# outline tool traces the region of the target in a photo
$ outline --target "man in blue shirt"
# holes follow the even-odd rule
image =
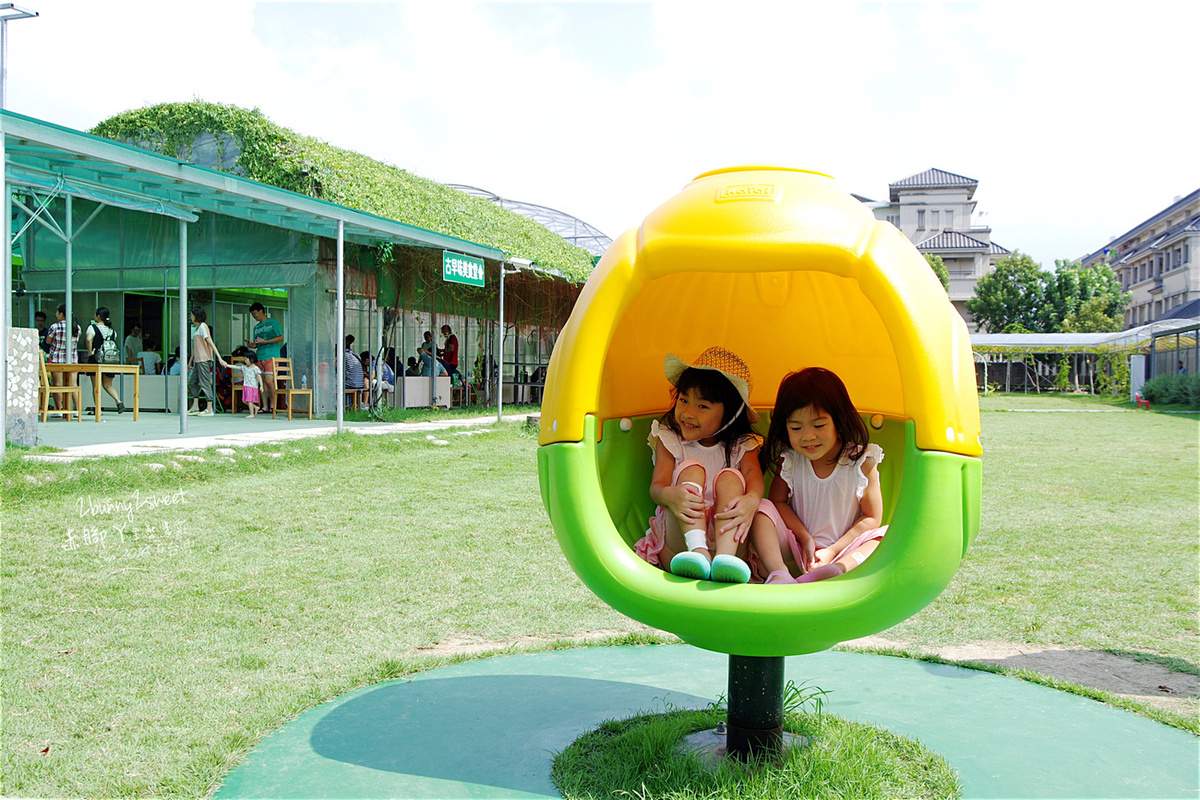
[[[280,351],[284,338],[281,324],[277,320],[267,317],[265,308],[261,302],[256,302],[249,307],[250,314],[256,322],[252,334],[252,339],[245,342],[247,346],[254,350],[257,358],[257,365],[263,374],[262,381],[265,392],[266,408],[273,408],[275,391],[275,359],[281,357]]]

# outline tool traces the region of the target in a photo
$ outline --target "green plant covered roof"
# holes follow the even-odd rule
[[[164,155],[224,170],[256,181],[504,251],[507,255],[529,259],[541,266],[555,269],[576,282],[584,281],[594,265],[590,254],[535,222],[498,205],[359,154],[296,133],[268,120],[260,111],[200,101],[162,104],[120,113],[98,124],[89,133],[134,145]],[[197,149],[209,148],[206,158],[197,158]]]

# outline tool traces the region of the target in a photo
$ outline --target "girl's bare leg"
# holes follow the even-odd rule
[[[723,509],[730,501],[746,492],[739,475],[729,471],[723,471],[717,478],[714,489],[715,505],[717,510]],[[731,530],[722,533],[718,533],[716,541],[716,554],[738,555],[744,554],[747,548],[745,541],[739,543],[734,540],[735,531]]]
[[[750,538],[757,553],[763,568],[769,573],[780,571],[788,572],[779,542],[778,535],[774,522],[764,514],[757,513],[752,524]]]
[[[683,552],[688,549],[684,540],[683,533],[692,530],[704,530],[706,526],[706,519],[695,520],[670,515],[678,527],[668,526],[668,545],[676,552]],[[675,485],[681,485],[685,483],[692,483],[702,487],[705,485],[706,475],[704,468],[697,464],[684,468],[677,477]],[[712,554],[706,547],[690,549],[703,555],[711,561]],[[671,533],[673,529],[678,537],[677,541],[672,541]],[[687,487],[693,489],[696,487]]]

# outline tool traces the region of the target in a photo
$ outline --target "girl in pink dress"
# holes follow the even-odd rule
[[[762,440],[750,430],[758,416],[748,405],[752,381],[747,365],[725,348],[711,347],[689,364],[673,354],[665,358],[665,375],[674,388],[672,409],[652,423],[648,445],[654,450],[654,467],[650,495],[658,506],[645,536],[634,546],[638,554],[651,564],[668,565],[672,573],[685,577],[743,584],[751,578],[749,566],[737,553],[745,554],[751,525],[760,505],[764,486],[757,454]]]

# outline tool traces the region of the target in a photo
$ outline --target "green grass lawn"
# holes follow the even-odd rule
[[[929,607],[887,634],[930,645],[988,639],[1152,654],[1197,665],[1197,614],[1200,453],[1197,417],[1150,413],[1034,413],[983,412],[984,480],[980,533],[947,590]],[[1080,398],[1077,408],[1095,407],[1093,399]],[[1074,398],[1058,397],[1050,399],[1070,403]]]
[[[530,635],[550,642],[600,630],[645,638],[646,629],[611,610],[581,585],[561,555],[539,502],[533,433],[512,422],[472,435],[440,434],[450,444],[436,447],[421,434],[332,437],[250,448],[226,460],[209,452],[201,463],[184,456],[107,459],[81,464],[39,464],[10,459],[0,466],[4,500],[0,571],[3,577],[3,796],[203,796],[261,737],[305,709],[352,688],[446,662],[428,649],[446,641],[510,641]],[[1135,652],[1197,669],[1198,422],[1195,416],[1144,413],[1018,413],[984,412],[984,501],[981,533],[948,590],[932,605],[886,635],[919,644],[1000,640]]]

